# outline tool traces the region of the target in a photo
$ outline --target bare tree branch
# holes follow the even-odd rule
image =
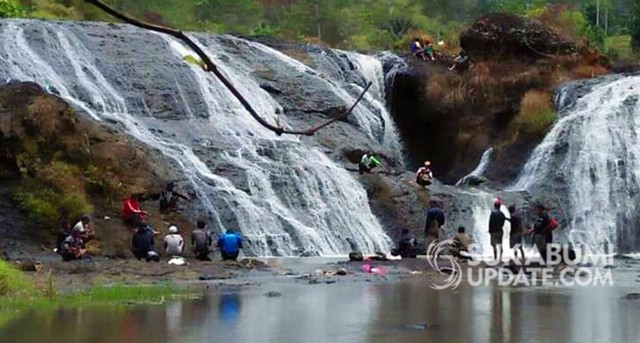
[[[258,123],[264,127],[274,132],[279,136],[283,134],[300,135],[312,136],[319,130],[339,120],[346,118],[354,109],[371,86],[371,82],[368,84],[352,106],[346,112],[319,125],[305,130],[290,130],[280,126],[276,126],[268,122],[257,113],[243,96],[223,74],[219,70],[206,53],[191,39],[181,31],[167,27],[144,22],[138,20],[130,17],[112,8],[106,4],[98,0],[86,0],[84,1],[95,6],[114,17],[127,23],[144,29],[162,33],[172,36],[182,41],[192,49],[202,60],[206,66],[206,70],[214,74],[227,88]]]

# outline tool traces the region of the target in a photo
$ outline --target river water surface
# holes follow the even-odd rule
[[[52,313],[24,312],[0,328],[1,342],[46,342],[53,343],[84,342],[98,343],[205,342],[487,342],[640,342],[640,301],[620,299],[626,294],[638,288],[634,271],[625,287],[549,288],[472,287],[463,285],[456,291],[433,291],[424,277],[392,283],[374,283],[337,280],[335,284],[298,284],[283,282],[262,286],[213,292],[198,300],[173,301],[163,305],[133,307],[122,309],[61,309]]]

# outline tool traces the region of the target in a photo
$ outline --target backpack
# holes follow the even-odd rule
[[[559,223],[557,219],[552,217],[546,229],[546,231],[551,232],[558,228],[559,227]]]

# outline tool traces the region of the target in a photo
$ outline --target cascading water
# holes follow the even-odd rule
[[[548,198],[550,194],[560,194],[567,198],[557,198],[558,205],[562,207],[567,224],[563,231],[571,243],[587,245],[592,251],[609,252],[613,249],[619,252],[637,251],[640,244],[638,206],[640,199],[640,154],[639,149],[640,110],[638,105],[640,76],[621,77],[617,76],[584,83],[576,83],[559,90],[560,117],[542,143],[535,149],[514,186],[513,190],[525,190],[535,195]]]
[[[180,168],[199,195],[200,204],[217,229],[239,228],[246,237],[252,252],[257,255],[334,255],[349,252],[354,246],[366,253],[389,249],[391,242],[369,207],[366,193],[358,181],[319,150],[295,137],[278,137],[257,124],[218,80],[194,66],[187,66],[181,59],[181,46],[162,37],[125,26],[108,26],[101,24],[48,23],[33,21],[5,21],[1,24],[3,44],[0,48],[0,75],[6,79],[37,82],[98,120],[115,123],[135,138],[160,151]],[[200,42],[239,90],[266,119],[288,121],[280,105],[252,78],[254,56],[235,55],[235,46],[252,44],[251,54],[263,60],[273,59],[274,50],[258,44],[230,37],[197,37]],[[373,113],[370,106],[383,108],[379,95],[383,86],[379,83],[376,93],[368,96],[365,107],[359,105],[353,116],[365,133],[388,145],[395,146],[393,123],[385,112]],[[354,96],[340,86],[339,81],[322,79],[316,71],[305,66],[296,72],[322,80],[332,92],[344,100],[346,108],[352,104]],[[291,74],[304,65],[287,60]]]
[[[481,157],[480,161],[476,168],[470,173],[459,180],[456,184],[456,186],[461,186],[467,184],[471,178],[475,178],[482,177],[486,171],[489,165],[493,148],[490,148],[485,151]]]

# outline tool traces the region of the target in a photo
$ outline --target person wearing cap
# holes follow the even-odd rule
[[[183,237],[179,234],[178,229],[176,226],[173,225],[169,227],[169,233],[165,236],[164,241],[164,245],[166,254],[170,256],[182,256],[184,253],[184,242]]]
[[[429,161],[425,161],[422,167],[420,167],[416,173],[416,183],[421,186],[424,187],[431,185],[433,180],[433,173],[431,169],[431,162]]]
[[[494,259],[500,261],[502,258],[502,239],[504,234],[503,229],[506,219],[505,215],[501,211],[502,202],[499,198],[494,201],[494,208],[490,214],[489,223],[489,230],[491,245],[493,249]]]
[[[86,242],[91,239],[93,238],[94,234],[93,229],[91,223],[91,217],[88,215],[83,215],[80,221],[76,223],[72,229],[72,232],[78,230],[81,234],[84,242]]]
[[[74,227],[71,232],[71,235],[66,238],[62,244],[61,255],[64,261],[80,260],[87,256],[84,244],[82,237],[84,231],[79,227]]]

